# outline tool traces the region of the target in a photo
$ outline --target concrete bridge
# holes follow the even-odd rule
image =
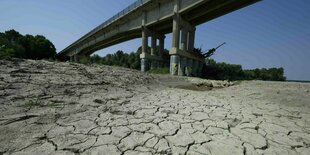
[[[60,52],[57,56],[60,60],[65,60],[78,61],[80,56],[88,56],[99,50],[122,42],[137,38],[142,38],[142,54],[140,55],[141,61],[141,71],[146,72],[149,68],[162,67],[164,62],[162,56],[164,50],[165,34],[172,32],[172,47],[169,52],[170,58],[170,73],[173,75],[189,75],[198,76],[201,71],[204,61],[204,59],[194,54],[193,52],[195,40],[195,34],[196,26],[231,12],[252,4],[261,0],[139,0],[91,31],[75,42]],[[157,40],[159,40],[159,55],[154,55],[157,44]],[[147,53],[149,38],[151,38],[151,52]]]

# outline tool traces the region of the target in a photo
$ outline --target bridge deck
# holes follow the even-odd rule
[[[85,35],[63,50],[56,56],[62,60],[68,59],[68,56],[78,54],[90,55],[96,51],[122,42],[141,37],[142,12],[146,11],[150,20],[147,21],[146,25],[155,31],[165,34],[172,32],[173,8],[171,5],[175,0],[139,0],[134,3],[100,25]],[[193,25],[198,25],[206,22],[256,2],[260,0],[179,0],[181,4],[180,13],[181,16]]]

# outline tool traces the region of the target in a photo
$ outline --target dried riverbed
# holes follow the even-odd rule
[[[0,154],[22,154],[37,155],[46,154],[52,155],[67,154],[177,154],[240,155],[269,154],[297,154],[308,155],[310,151],[310,85],[303,83],[245,81],[235,85],[229,82],[201,80],[196,78],[190,78],[150,75],[128,69],[105,66],[88,66],[72,63],[59,63],[43,61],[21,60],[0,61]]]

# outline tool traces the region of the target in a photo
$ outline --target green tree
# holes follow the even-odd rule
[[[284,75],[284,69],[282,68],[272,68],[268,69],[264,68],[260,69],[258,68],[251,70],[243,70],[241,65],[233,64],[222,63],[218,63],[214,60],[212,59],[208,59],[208,63],[204,66],[203,73],[203,78],[222,80],[263,80],[280,81],[284,81],[287,79]]]
[[[33,59],[47,59],[54,58],[56,51],[55,46],[47,39],[44,36],[40,35],[35,36],[35,37],[31,35],[27,35],[23,36],[18,32],[14,30],[9,30],[4,33],[0,33],[0,46],[4,46],[4,47],[0,49],[0,54],[3,55],[8,55],[9,52],[11,57]]]
[[[90,57],[91,63],[100,64],[102,63],[102,59],[99,55],[95,54],[94,55]]]

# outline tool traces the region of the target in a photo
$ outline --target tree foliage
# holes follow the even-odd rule
[[[112,54],[107,54],[106,56],[102,57],[96,54],[91,56],[90,58],[90,62],[96,64],[100,64],[114,66],[118,66],[123,67],[140,70],[141,66],[140,54],[142,53],[142,47],[139,47],[136,52],[126,53],[120,50]],[[169,60],[169,54],[168,50],[165,49],[164,53],[163,54],[163,58]],[[159,55],[159,47],[156,47],[154,54],[157,55]],[[146,53],[151,54],[151,49],[149,46]]]
[[[202,78],[221,80],[266,80],[281,81],[285,81],[286,79],[284,76],[284,68],[273,68],[267,69],[263,68],[261,69],[247,70],[243,70],[241,65],[235,64],[219,63],[212,59],[207,59],[202,71]],[[140,62],[140,54],[142,53],[142,49],[143,48],[139,47],[136,52],[129,53],[125,53],[122,51],[118,51],[112,54],[108,54],[104,57],[99,57],[101,56],[95,54],[89,58],[85,57],[80,59],[80,62],[86,64],[92,63],[99,64],[114,66],[119,66],[134,69],[140,70],[141,65]],[[155,68],[157,69],[152,69],[148,71],[149,73],[164,74],[170,73],[168,68]],[[203,57],[203,53],[201,48],[195,48],[193,52],[199,56]],[[169,62],[169,58],[170,58],[168,50],[164,51],[163,56],[164,60]],[[159,48],[156,48],[155,53],[157,55],[159,51]],[[147,53],[150,54],[150,48],[148,48]]]
[[[250,70],[243,70],[241,65],[233,64],[222,63],[218,63],[212,59],[210,59],[204,67],[203,70],[203,76],[204,78],[220,80],[259,80],[280,81],[284,81],[287,79],[284,75],[284,69],[282,68],[274,68],[266,69],[266,68]]]
[[[14,30],[11,30],[7,31],[3,32],[5,33],[0,33],[0,59],[8,59],[13,57],[17,58],[36,59],[45,59],[54,58],[54,57],[56,53],[56,49],[54,45],[47,39],[44,36],[40,35],[33,36],[31,35],[27,35],[23,36],[18,32]]]

